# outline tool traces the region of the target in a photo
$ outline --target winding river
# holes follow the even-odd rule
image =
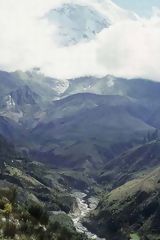
[[[89,232],[87,228],[83,226],[82,221],[83,219],[88,213],[96,208],[98,204],[98,199],[94,197],[91,197],[87,199],[87,202],[85,199],[87,195],[87,194],[80,192],[75,192],[72,194],[75,198],[76,197],[78,205],[78,210],[71,214],[70,215],[78,232],[85,233],[88,237],[88,238],[96,240],[105,240],[103,237],[103,239],[98,237],[98,236],[90,232]]]

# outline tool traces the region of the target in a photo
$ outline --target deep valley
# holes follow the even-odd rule
[[[6,237],[20,237],[20,239],[59,239],[67,240],[86,239],[127,240],[131,239],[158,240],[160,235],[159,221],[160,195],[160,167],[159,163],[160,155],[159,117],[160,101],[160,84],[155,82],[143,79],[120,79],[110,76],[98,79],[91,77],[69,80],[66,86],[59,80],[46,77],[34,70],[30,72],[16,72],[12,73],[0,72],[0,82],[1,86],[0,95],[0,158],[1,164],[0,185],[1,193],[0,204],[1,228],[7,228],[3,222],[9,216],[12,222],[12,229],[8,230]],[[6,206],[12,206],[8,216],[5,213]],[[78,192],[80,197],[72,192]],[[32,230],[27,228],[32,224]],[[15,193],[14,203],[12,198]],[[25,214],[25,220],[21,213]]]

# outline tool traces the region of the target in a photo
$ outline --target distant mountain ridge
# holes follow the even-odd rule
[[[24,73],[20,72],[8,73],[0,72],[0,81],[3,87],[0,93],[1,98],[0,109],[0,114],[1,118],[0,125],[0,133],[16,142],[18,146],[29,148],[36,158],[49,160],[52,164],[70,167],[88,167],[101,165],[118,154],[137,144],[142,143],[147,134],[155,131],[159,126],[158,114],[160,106],[160,83],[142,79],[133,79],[129,80],[108,75],[108,76],[100,78],[92,77],[84,77],[72,80],[63,81],[47,77],[36,70]],[[21,135],[25,136],[24,140]]]

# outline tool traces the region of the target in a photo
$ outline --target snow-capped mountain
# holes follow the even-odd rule
[[[63,4],[63,5],[56,9],[51,10],[48,15],[48,18],[51,23],[52,21],[56,23],[58,27],[58,35],[57,39],[60,44],[63,45],[72,45],[82,41],[86,41],[90,40],[94,38],[96,34],[103,30],[105,28],[109,27],[110,23],[108,19],[108,22],[105,17],[93,8],[87,6],[83,6],[76,4]]]
[[[83,0],[80,1],[76,0],[74,3],[70,2],[65,3],[56,8],[51,10],[46,16],[50,24],[54,24],[57,28],[57,36],[54,35],[54,37],[58,43],[63,46],[67,46],[76,44],[80,42],[85,42],[91,40],[95,38],[96,34],[100,33],[102,30],[117,22],[128,19],[136,19],[135,14],[120,8],[109,0],[95,0],[83,2]]]

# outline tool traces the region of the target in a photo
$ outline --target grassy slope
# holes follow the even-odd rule
[[[117,157],[107,162],[107,163],[100,173],[97,180],[100,184],[111,184],[113,189],[114,188],[121,185],[125,183],[125,182],[143,175],[148,171],[151,171],[154,167],[159,165],[160,155],[160,141],[158,140],[154,140],[152,141],[138,146],[130,149],[123,153]]]
[[[87,238],[82,234],[76,233],[72,220],[65,214],[76,209],[77,205],[75,198],[70,195],[71,182],[66,178],[70,175],[64,171],[60,173],[40,163],[31,161],[22,157],[15,151],[13,146],[9,144],[0,136],[0,153],[1,169],[3,169],[0,174],[0,226],[2,230],[0,234],[0,238],[4,239],[4,235],[6,235],[6,239],[13,234],[16,238],[15,234],[25,240],[31,239],[38,240],[55,240],[59,239],[70,240],[70,239],[77,240],[84,240]],[[10,222],[9,226],[4,221],[7,217],[5,210],[6,203],[11,204],[12,208],[9,216]],[[63,214],[54,215],[54,211],[63,211]],[[76,176],[75,181],[78,186],[79,182],[78,176]],[[16,195],[13,202],[14,188],[16,192]],[[51,215],[47,221],[45,216],[48,216]],[[40,216],[40,214],[45,214],[44,216]],[[5,160],[5,164],[1,163]],[[45,219],[47,222],[44,223]],[[13,240],[15,239],[12,235]],[[72,176],[73,180],[74,176]]]
[[[118,239],[127,239],[131,232],[139,232],[143,239],[159,239],[160,230],[158,226],[159,218],[159,211],[160,207],[159,203],[160,199],[160,170],[159,166],[160,146],[160,140],[155,140],[131,149],[125,152],[116,158],[109,161],[98,176],[97,180],[101,186],[105,186],[104,189],[107,189],[108,193],[104,193],[103,198],[98,208],[94,214],[92,224],[95,223],[95,229],[97,229],[100,234],[107,236],[114,237],[118,236]],[[91,227],[90,222],[86,223]]]

